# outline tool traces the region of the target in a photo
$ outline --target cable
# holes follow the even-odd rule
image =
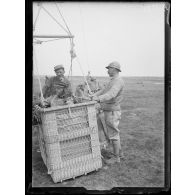
[[[62,15],[58,6],[56,2],[55,4],[56,6],[60,15],[61,15],[61,17],[64,22],[64,23],[70,34],[70,35],[73,34],[69,31],[71,30],[69,29],[67,24],[63,16]]]
[[[40,5],[37,16],[33,25],[33,31],[35,31],[35,27],[40,13],[41,7]]]
[[[56,20],[45,8],[41,5],[40,5],[47,14],[60,26],[65,32],[69,34],[69,32]]]
[[[41,94],[41,101],[43,105],[43,99],[44,101],[43,95],[41,83],[40,78],[39,70],[38,69],[36,55],[35,49],[33,46],[33,51],[34,63],[36,67],[38,75],[39,86]]]
[[[61,12],[56,2],[55,4],[61,17],[64,22],[65,25],[68,30],[70,35],[72,34],[63,16],[61,13]],[[70,44],[73,44],[73,39],[70,39]]]

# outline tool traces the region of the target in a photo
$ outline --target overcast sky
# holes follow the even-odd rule
[[[107,76],[107,72],[105,68],[111,61],[118,61],[121,65],[122,72],[121,73],[122,76],[164,76],[164,3],[158,3],[81,3],[83,2],[75,3],[64,3],[58,3],[58,6],[70,30],[74,36],[75,50],[85,75],[89,70],[93,76]],[[54,75],[53,67],[58,64],[63,64],[65,67],[67,76],[70,65],[70,43],[68,39],[62,39],[56,41],[41,43],[43,44],[34,44],[38,69],[41,75]],[[42,8],[36,23],[34,34],[50,34],[65,35],[67,34]],[[43,3],[43,6],[64,26],[65,26],[55,4],[53,3]],[[73,59],[73,76],[82,75],[81,69],[76,59]],[[34,22],[39,8],[36,2],[33,5],[33,24]],[[34,73],[37,74],[37,70],[34,66]]]

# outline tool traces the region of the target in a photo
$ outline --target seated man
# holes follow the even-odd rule
[[[54,67],[54,70],[56,74],[57,75],[50,78],[47,77],[46,80],[45,84],[42,91],[43,91],[43,97],[48,99],[52,99],[49,97],[56,97],[60,99],[64,99],[65,101],[72,96],[72,93],[71,84],[67,78],[66,79],[64,75],[65,71],[64,68],[62,65],[58,65]]]

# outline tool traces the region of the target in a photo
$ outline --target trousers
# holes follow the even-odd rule
[[[119,136],[120,131],[119,129],[119,125],[121,118],[121,111],[104,111],[105,122],[106,124],[107,130],[107,134],[110,140],[120,140],[120,134]],[[100,142],[103,142],[105,140],[105,136],[103,134],[103,125],[101,123],[100,119],[98,119],[97,122],[98,123],[99,135]]]

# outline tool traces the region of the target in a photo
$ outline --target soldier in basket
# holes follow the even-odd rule
[[[121,117],[121,111],[120,104],[122,100],[122,94],[124,86],[124,83],[121,77],[119,77],[119,72],[121,72],[120,64],[117,62],[112,62],[106,67],[108,70],[108,74],[110,78],[110,80],[103,90],[101,90],[92,95],[92,100],[97,101],[101,106],[102,111],[103,109],[106,124],[108,137],[113,147],[114,157],[106,161],[107,164],[120,163],[120,158],[124,158],[121,148],[120,137],[119,132],[120,132],[119,128],[118,128]]]
[[[43,91],[43,95],[45,99],[46,98],[48,102],[51,102],[52,99],[57,98],[63,99],[66,101],[72,97],[72,93],[71,84],[68,79],[64,76],[65,72],[64,68],[62,65],[58,65],[54,67],[54,69],[56,76],[55,76],[48,78],[47,76],[45,84],[42,91]]]

